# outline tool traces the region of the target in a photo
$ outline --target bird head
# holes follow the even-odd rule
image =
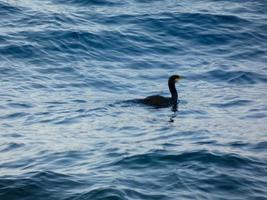
[[[169,82],[174,82],[174,83],[182,79],[182,76],[178,75],[173,75],[169,78]]]

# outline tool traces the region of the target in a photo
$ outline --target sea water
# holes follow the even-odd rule
[[[180,0],[131,0],[127,1],[117,0],[0,0],[0,200],[73,200],[117,199],[122,200],[219,199],[236,200],[267,199],[267,6],[267,0]],[[169,96],[167,82],[169,75],[178,74],[186,77],[177,83],[179,98],[178,110],[174,111],[170,108],[156,108],[137,103],[133,100],[156,94]]]

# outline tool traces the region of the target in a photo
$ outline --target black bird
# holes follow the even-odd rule
[[[164,107],[175,106],[177,105],[178,95],[175,85],[175,84],[178,80],[182,79],[182,77],[178,75],[172,75],[171,77],[170,75],[168,82],[169,90],[171,94],[171,97],[165,97],[158,95],[149,96],[142,100],[143,103],[149,105],[157,107]]]

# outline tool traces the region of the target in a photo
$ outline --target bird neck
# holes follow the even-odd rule
[[[175,83],[174,82],[170,82],[169,80],[168,84],[171,95],[171,97],[173,101],[177,101],[178,97],[177,91],[175,85]]]

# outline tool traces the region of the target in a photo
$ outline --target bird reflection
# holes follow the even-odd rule
[[[179,111],[178,108],[179,110],[179,105],[178,104],[174,104],[172,107],[171,111],[173,112],[171,116],[170,117],[169,122],[174,122],[174,120],[176,117]]]

